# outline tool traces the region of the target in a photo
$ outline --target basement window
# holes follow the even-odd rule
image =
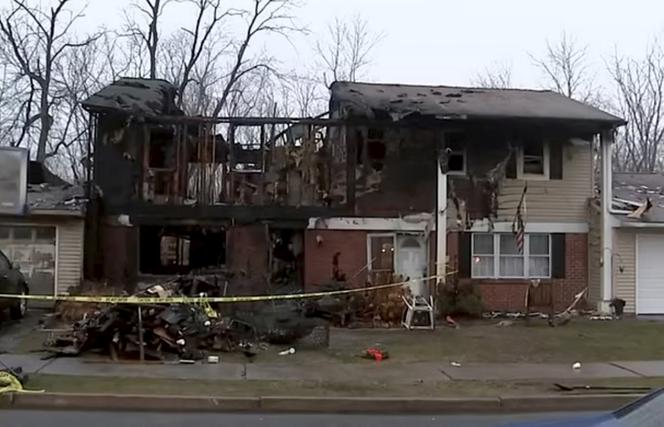
[[[534,140],[526,140],[519,150],[517,158],[517,177],[523,179],[549,179],[549,145],[545,142]]]

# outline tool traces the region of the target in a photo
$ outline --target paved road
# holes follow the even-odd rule
[[[482,427],[497,426],[516,421],[552,419],[591,414],[589,413],[521,414],[440,416],[434,415],[393,415],[389,416],[373,415],[315,414],[211,414],[112,412],[40,411],[22,411],[9,410],[0,412],[0,425],[16,427],[119,427],[141,427],[162,426],[167,427],[198,426],[295,427],[349,427],[353,426],[370,427],[381,427],[426,426],[445,427],[449,426]]]

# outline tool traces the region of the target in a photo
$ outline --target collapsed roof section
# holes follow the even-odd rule
[[[613,173],[613,209],[627,215],[623,218],[623,222],[633,222],[664,223],[664,175],[656,173]]]
[[[28,176],[27,204],[30,211],[34,214],[67,214],[82,215],[87,201],[84,194],[84,190],[81,186],[71,184],[63,180],[53,173],[44,165],[35,161],[30,161]]]
[[[181,115],[182,111],[177,108],[174,102],[177,90],[174,85],[165,80],[157,79],[122,78],[99,90],[81,103],[88,112],[101,113],[123,113],[129,115],[148,117],[154,117],[162,115]]]
[[[494,120],[499,119],[572,121],[592,123],[599,128],[609,128],[624,125],[625,121],[621,118],[554,92],[545,90],[495,89],[446,86],[424,86],[393,84],[381,84],[337,81],[331,85],[331,110],[340,107],[346,114],[374,117],[387,113],[392,120],[399,120],[411,116],[424,116],[436,119],[449,120]]]

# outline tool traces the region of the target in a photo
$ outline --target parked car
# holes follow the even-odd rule
[[[555,420],[531,421],[508,424],[503,427],[658,427],[662,425],[662,418],[664,415],[664,389],[658,389],[619,409],[609,413],[604,412],[596,415],[588,415]]]
[[[17,263],[12,263],[4,253],[0,249],[0,293],[5,294],[15,294],[28,295],[29,291],[28,286],[24,277]],[[27,299],[13,299],[5,298],[0,300],[0,310],[9,308],[10,319],[17,320],[23,318],[27,311]]]

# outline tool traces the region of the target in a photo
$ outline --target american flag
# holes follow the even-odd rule
[[[517,249],[519,253],[523,253],[525,234],[525,225],[522,212],[526,194],[527,190],[527,182],[524,186],[522,194],[518,205],[517,206],[515,216],[512,225],[512,231],[515,238],[515,242]]]

